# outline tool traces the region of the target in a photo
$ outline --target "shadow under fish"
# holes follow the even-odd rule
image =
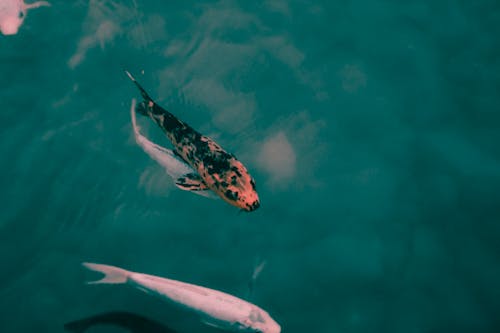
[[[65,330],[76,333],[84,333],[92,327],[102,325],[108,325],[117,326],[125,329],[132,333],[175,333],[177,332],[167,326],[162,324],[159,322],[140,315],[128,312],[121,312],[117,311],[115,312],[108,312],[91,316],[78,320],[66,323],[64,326]]]

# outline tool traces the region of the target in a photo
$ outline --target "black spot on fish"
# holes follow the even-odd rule
[[[176,142],[185,145],[196,140],[198,133],[188,126],[177,120],[177,124],[171,118],[165,117],[163,121],[163,125],[165,129],[171,132]]]
[[[233,185],[237,185],[237,177],[233,175],[232,177],[231,175],[231,184]]]
[[[148,115],[148,111],[147,102],[145,101],[141,101],[143,102],[138,103],[135,110],[138,113],[144,116],[146,116]]]
[[[206,156],[203,158],[203,162],[209,174],[222,174],[229,170],[230,165],[228,160],[224,153],[220,153],[218,154],[210,155]]]
[[[208,155],[212,153],[210,150],[209,145],[207,141],[198,140],[194,141],[198,157],[199,156],[203,156]]]
[[[139,113],[143,113],[143,110],[147,110],[158,125],[166,131],[172,133],[177,142],[179,142],[179,137],[183,137],[181,133],[176,133],[176,131],[181,131],[196,132],[186,124],[179,120],[172,114],[159,106],[155,103],[151,101],[144,101],[139,104],[140,107],[137,108]],[[163,120],[161,122],[161,116],[163,116]]]
[[[234,167],[230,167],[232,168],[230,169],[236,173],[238,177],[241,177],[242,175],[239,171],[239,170],[236,166],[232,166]]]
[[[228,199],[236,201],[237,200],[239,195],[238,196],[238,192],[232,192],[231,190],[227,190],[225,193],[225,195]]]
[[[246,211],[253,211],[260,207],[260,202],[258,200],[253,203],[254,204],[248,204],[247,202],[246,207],[247,207]]]
[[[174,155],[183,160],[184,160],[184,159],[180,153],[176,150],[173,150]]]
[[[151,101],[147,103],[150,112],[151,112],[156,115],[163,115],[172,117],[176,118],[174,116],[164,109],[152,101]]]
[[[186,188],[200,188],[200,184],[189,183],[185,178],[179,178],[178,180],[177,178],[176,184],[180,185]]]

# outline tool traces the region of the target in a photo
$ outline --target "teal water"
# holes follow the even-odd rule
[[[215,332],[187,312],[125,286],[88,286],[83,283],[95,277],[80,266],[81,261],[100,262],[202,285],[245,297],[253,268],[265,259],[266,265],[256,281],[252,301],[268,311],[281,325],[284,332],[428,332],[498,332],[500,301],[500,201],[499,107],[500,103],[500,6],[497,1],[360,1],[240,1],[52,1],[52,7],[30,11],[17,36],[0,36],[0,154],[1,158],[0,225],[0,332],[63,332],[63,323],[104,311],[129,311],[150,317],[182,332]],[[212,137],[242,160],[256,179],[262,205],[257,211],[244,215],[225,203],[177,190],[162,168],[149,158],[133,141],[129,111],[130,99],[139,95],[122,70],[129,69],[160,103],[201,132]],[[155,142],[169,146],[159,129],[142,117],[141,126]],[[96,327],[89,332],[124,332],[112,327]]]

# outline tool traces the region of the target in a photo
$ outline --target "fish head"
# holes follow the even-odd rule
[[[251,311],[249,316],[245,322],[245,323],[252,333],[281,333],[281,328],[279,324],[271,318],[269,314],[265,311],[259,308],[256,308]]]
[[[241,162],[233,158],[230,163],[230,169],[224,174],[224,178],[221,184],[222,196],[225,201],[247,212],[253,211],[260,207],[259,197],[256,191],[256,186],[255,181]]]
[[[237,207],[244,211],[249,212],[257,209],[260,205],[259,197],[256,191],[255,181],[250,175],[244,165],[232,154],[226,152],[216,143],[212,139],[202,136],[196,144],[196,151],[199,151],[197,158],[200,160],[192,164],[207,185],[225,201],[232,205]],[[177,152],[187,161],[191,161],[190,152],[177,148]]]
[[[12,0],[4,1],[3,0],[1,5],[0,3],[0,31],[5,35],[13,35],[17,33],[25,18],[27,9],[22,1]]]

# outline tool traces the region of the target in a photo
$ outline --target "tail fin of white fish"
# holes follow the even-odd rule
[[[87,284],[117,284],[126,283],[131,272],[124,269],[108,265],[98,264],[84,262],[86,263],[82,263],[83,266],[90,270],[98,272],[105,274],[103,278],[99,280],[87,282]]]

